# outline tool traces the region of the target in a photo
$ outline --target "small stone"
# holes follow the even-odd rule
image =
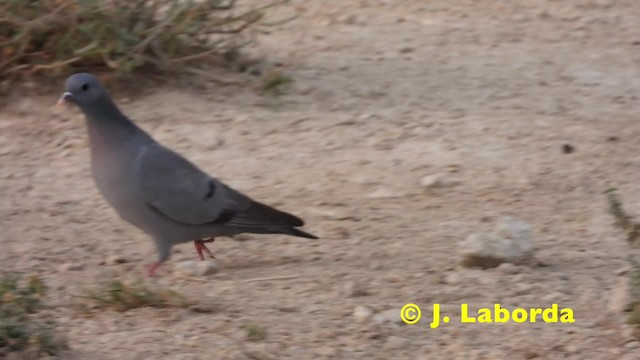
[[[627,265],[627,266],[622,267],[618,269],[614,272],[615,274],[616,275],[621,276],[627,274],[631,269],[631,267]]]
[[[358,16],[355,14],[350,14],[346,16],[341,20],[346,24],[348,24],[352,25],[358,23]]]
[[[394,192],[383,188],[384,189],[379,189],[367,195],[368,198],[373,199],[379,199],[396,198],[405,196],[405,193],[398,192]]]
[[[401,337],[392,335],[387,338],[384,345],[385,348],[391,350],[403,349],[406,348],[410,341],[406,338]]]
[[[369,320],[373,314],[373,311],[369,308],[365,306],[356,306],[354,310],[354,311],[353,315],[357,323],[363,323]]]
[[[580,344],[571,343],[573,344],[568,344],[564,346],[565,351],[570,354],[574,354],[580,352],[580,349],[582,344],[578,345]]]
[[[546,295],[541,298],[544,303],[553,304],[551,303],[556,303],[560,300],[566,295],[564,294],[556,291]]]
[[[441,174],[435,174],[433,175],[429,175],[425,176],[421,179],[420,183],[423,187],[430,188],[448,188],[456,186],[461,183],[452,179],[445,175]]]
[[[348,282],[344,284],[344,288],[343,289],[345,296],[350,297],[359,297],[368,295],[369,293],[364,284],[360,282],[350,281],[348,281]]]
[[[519,273],[520,269],[519,267],[513,264],[509,263],[501,263],[497,268],[497,270],[504,274],[515,274]]]
[[[107,264],[110,265],[116,265],[123,264],[128,262],[126,258],[120,255],[112,255],[107,258]]]
[[[391,323],[402,324],[403,322],[400,316],[400,309],[389,309],[378,313],[373,316],[373,321],[380,324],[387,323]]]
[[[461,275],[457,272],[451,272],[445,275],[443,280],[445,284],[449,284],[453,285],[457,284],[461,282]]]
[[[628,349],[634,349],[638,347],[640,347],[640,342],[636,341],[630,341],[625,344],[624,347]]]
[[[575,147],[573,145],[569,144],[563,144],[562,147],[562,152],[565,154],[569,154],[574,152],[575,151]]]
[[[399,49],[398,52],[402,54],[412,53],[415,49],[414,48],[409,46],[406,46]]]
[[[73,263],[63,263],[65,264],[61,264],[58,268],[60,272],[77,271],[81,271],[84,269],[84,265],[83,264]]]
[[[629,302],[629,280],[627,276],[619,276],[616,284],[612,290],[611,290],[608,308],[609,311],[614,314],[621,313],[627,310]]]
[[[327,346],[325,347],[319,348],[315,350],[315,353],[320,356],[328,357],[332,357],[336,356],[338,351],[335,347]]]
[[[534,286],[528,283],[519,283],[515,284],[515,295],[524,295],[529,293],[533,290]]]
[[[174,269],[175,273],[183,276],[192,277],[200,277],[205,276],[216,273],[218,269],[217,263],[213,260],[201,261],[189,260],[191,261],[183,261],[175,264]]]

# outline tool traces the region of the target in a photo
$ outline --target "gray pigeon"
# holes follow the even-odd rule
[[[203,251],[215,258],[205,244],[220,236],[231,236],[241,233],[268,234],[283,234],[313,239],[318,237],[295,228],[305,225],[303,220],[295,216],[256,201],[208,175],[183,157],[158,143],[148,134],[137,126],[120,111],[96,77],[87,73],[79,73],[71,76],[66,80],[64,92],[58,102],[59,106],[68,103],[76,104],[85,115],[87,121],[91,155],[92,174],[101,193],[122,218],[151,236],[156,244],[159,260],[149,265],[147,275],[154,276],[158,267],[168,259],[173,245],[193,241],[199,258],[204,261]]]

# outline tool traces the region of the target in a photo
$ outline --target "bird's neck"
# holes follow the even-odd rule
[[[104,150],[108,152],[114,151],[123,146],[127,141],[140,136],[147,138],[149,137],[145,132],[138,127],[121,112],[113,102],[108,99],[104,99],[98,106],[93,106],[88,109],[83,109],[87,120],[88,130],[92,150]]]

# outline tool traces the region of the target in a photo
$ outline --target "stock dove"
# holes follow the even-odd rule
[[[169,258],[172,247],[178,244],[193,241],[199,258],[204,261],[203,251],[215,258],[204,243],[213,242],[215,237],[230,236],[241,233],[268,234],[283,234],[312,239],[318,238],[297,228],[305,225],[302,219],[254,200],[210,176],[182,156],[155,141],[151,136],[137,126],[120,111],[96,77],[87,73],[77,73],[66,79],[65,90],[58,102],[59,106],[69,102],[79,107],[86,117],[90,145],[92,173],[98,188],[106,200],[123,219],[145,232],[154,240],[158,254],[158,260],[147,267],[147,275],[153,277],[159,266]]]

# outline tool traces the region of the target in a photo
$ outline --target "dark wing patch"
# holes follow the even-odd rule
[[[216,189],[216,184],[212,181],[210,181],[209,184],[208,190],[205,196],[205,200],[206,199],[212,198],[215,193]]]
[[[235,217],[237,213],[235,210],[229,209],[223,209],[222,211],[216,219],[211,222],[213,224],[223,224],[228,222]]]

